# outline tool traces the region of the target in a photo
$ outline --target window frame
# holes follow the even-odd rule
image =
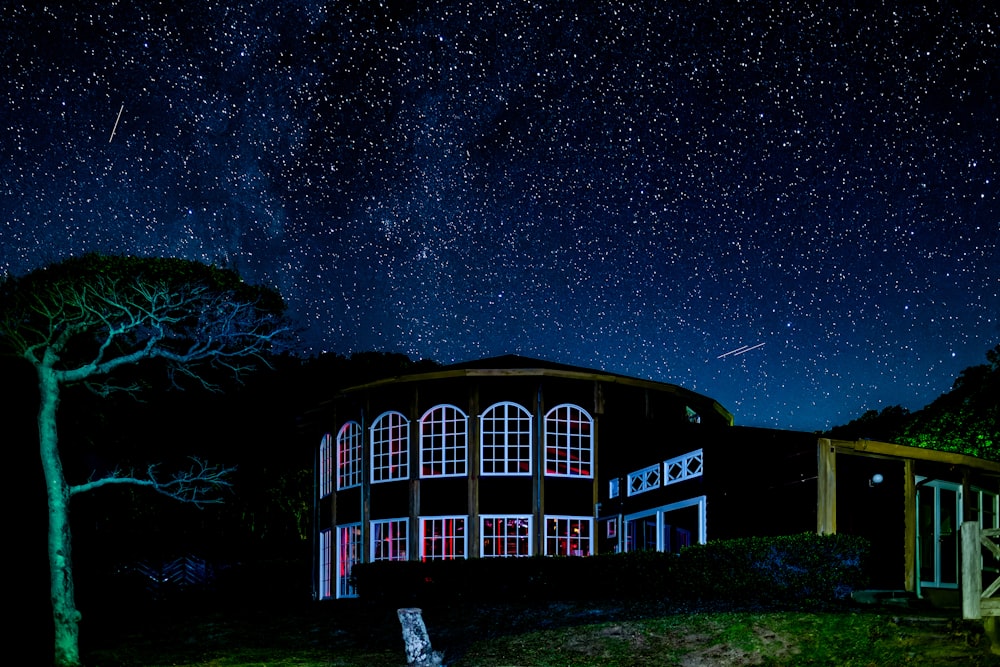
[[[556,515],[545,515],[544,556],[563,556],[586,557],[594,554],[594,518],[590,516]],[[565,539],[568,547],[572,546],[572,542],[586,540],[586,548],[585,553],[576,553],[574,549],[567,548],[565,553],[561,553],[559,549],[552,550],[553,543],[557,545],[561,539]],[[576,537],[571,534],[574,523],[587,526],[587,537]],[[565,521],[566,532],[559,531],[551,532],[552,522],[556,522],[557,529]]]
[[[659,488],[661,484],[661,464],[654,464],[654,465],[632,472],[627,475],[627,494],[629,497]]]
[[[518,403],[510,401],[502,401],[493,404],[479,415],[480,429],[480,476],[530,476],[532,471],[533,418],[531,412]],[[503,440],[499,443],[495,442],[488,445],[486,440],[490,436]],[[505,428],[498,430],[487,426],[501,422]],[[491,415],[500,409],[504,411],[502,415],[495,417]],[[522,426],[513,430],[509,427],[512,423]],[[493,463],[492,470],[487,470],[487,463]],[[493,451],[493,456],[487,456],[488,449]],[[519,455],[520,450],[525,453],[523,457]],[[498,465],[504,470],[497,472]],[[526,443],[521,439],[526,435]],[[495,455],[499,451],[503,456]],[[526,468],[522,469],[522,464],[526,464]],[[513,464],[514,470],[510,471]]]
[[[704,455],[702,449],[697,449],[667,460],[663,462],[662,486],[666,486],[702,476],[704,468]]]
[[[545,475],[551,477],[594,478],[594,419],[586,410],[576,404],[564,403],[553,407],[544,415]],[[576,434],[572,432],[572,424],[586,425],[586,434]],[[576,454],[580,472],[572,472],[571,462]],[[564,466],[565,471],[560,471],[560,466]],[[582,419],[572,419],[577,415]],[[566,415],[562,416],[564,410]]]
[[[409,479],[409,456],[410,422],[400,411],[386,411],[379,415],[369,428],[370,438],[371,484]],[[393,443],[402,443],[400,451],[392,452]],[[384,471],[390,472],[385,476],[381,476]],[[388,434],[388,438],[383,439],[383,434]],[[389,421],[384,427],[382,421]],[[396,434],[401,429],[402,435]]]
[[[321,529],[319,536],[319,572],[318,583],[319,585],[318,596],[320,600],[331,599],[333,595],[332,579],[334,564],[332,560],[333,536],[332,528]]]
[[[384,561],[407,561],[409,556],[409,518],[398,518],[370,521],[369,541],[371,550],[371,562]],[[382,542],[388,543],[388,555],[384,555],[385,551],[380,548]],[[383,538],[383,532],[385,528],[389,528],[389,535]]]
[[[532,515],[504,514],[492,515],[480,515],[480,558],[496,558],[529,557],[533,555],[533,519]],[[486,542],[491,539],[497,543],[508,544],[508,540],[513,540],[518,546],[513,553],[499,553],[496,547],[488,549]],[[523,521],[523,534],[518,533],[512,536],[507,529],[511,521]],[[490,521],[494,522],[494,529],[492,533],[487,533],[487,523]],[[499,534],[495,527],[499,524],[504,527],[503,534]],[[523,542],[524,550],[519,547]],[[521,526],[516,526],[519,531]]]
[[[334,485],[333,480],[333,452],[334,446],[333,441],[333,437],[330,433],[326,433],[322,438],[319,451],[319,480],[320,498],[324,498],[332,494]]]
[[[468,475],[468,415],[454,404],[438,404],[426,411],[420,418],[420,478],[462,477]],[[440,466],[440,472],[426,472],[432,466]],[[440,453],[440,461],[434,461],[431,454]],[[434,415],[440,411],[442,415],[442,419],[435,419]],[[450,445],[449,440],[455,441]]]
[[[466,559],[468,555],[468,515],[444,515],[440,516],[419,516],[420,538],[419,547],[420,561],[437,560],[451,560]],[[435,543],[440,542],[445,548],[441,549],[441,555],[428,555],[428,538]],[[440,537],[436,536],[428,536],[427,529],[429,524],[439,524],[444,528]],[[461,536],[448,534],[448,526],[453,525],[451,522],[461,523]],[[447,555],[447,545],[452,545],[452,556]],[[461,545],[460,554],[454,547],[459,544]]]
[[[360,424],[356,421],[351,420],[344,423],[338,432],[336,440],[337,462],[337,491],[361,486],[363,478],[363,460],[362,456],[363,444],[363,430]]]
[[[363,562],[362,546],[363,540],[362,523],[341,524],[337,526],[337,599],[352,598],[358,597],[358,592],[351,580],[351,571],[354,565]]]
[[[691,539],[689,544],[705,544],[707,540],[706,530],[707,518],[707,499],[706,495],[702,495],[656,507],[646,509],[621,516],[622,528],[621,547],[624,552],[637,550],[630,540],[629,526],[630,522],[653,517],[656,529],[656,551],[674,553],[668,536],[664,534],[665,516],[673,512],[695,507],[696,517],[696,532],[691,532]],[[677,524],[668,524],[674,526]]]

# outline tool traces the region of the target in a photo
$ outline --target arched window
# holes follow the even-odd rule
[[[528,410],[515,403],[503,402],[492,405],[480,416],[481,450],[481,475],[529,475],[531,471],[532,418]]]
[[[551,409],[545,416],[545,466],[546,476],[570,476],[593,477],[593,420],[587,412],[578,406],[563,403]]]
[[[331,434],[326,433],[321,441],[319,459],[319,474],[320,498],[330,495],[333,489],[333,442]]]
[[[408,463],[409,459],[409,423],[403,414],[396,412],[386,412],[379,416],[371,426],[371,483],[408,479],[409,473]]]
[[[421,477],[446,476],[461,476],[467,474],[467,416],[454,405],[439,405],[427,411],[420,420]]]
[[[345,489],[360,485],[362,480],[362,428],[357,422],[349,421],[342,426],[337,436],[338,465],[337,470],[337,489]]]

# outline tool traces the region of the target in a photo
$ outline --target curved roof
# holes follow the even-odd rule
[[[625,375],[516,355],[505,355],[496,357],[464,362],[441,367],[432,371],[387,378],[343,389],[342,394],[371,389],[391,384],[459,377],[515,377],[544,376],[612,383],[649,389],[676,395],[701,414],[712,412],[722,416],[731,426],[734,421],[733,415],[714,399],[673,384],[637,378]]]

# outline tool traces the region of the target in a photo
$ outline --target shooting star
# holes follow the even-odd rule
[[[739,356],[746,353],[764,346],[766,344],[764,342],[751,346],[745,345],[735,349],[729,351],[716,357],[719,359],[732,355],[733,356]]]
[[[109,139],[109,143],[111,143],[115,134],[124,108],[124,104],[122,104],[117,117],[110,136]]]

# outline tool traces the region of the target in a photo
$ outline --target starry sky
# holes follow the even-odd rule
[[[305,353],[385,350],[446,363],[513,353],[675,383],[716,398],[743,424],[817,431],[893,404],[916,410],[947,390],[962,368],[981,363],[1000,337],[1000,10],[990,2],[671,1],[373,0],[147,0],[109,1],[13,0],[0,9],[2,104],[0,108],[0,275],[16,275],[86,251],[184,257],[228,267],[282,292],[302,333]]]

